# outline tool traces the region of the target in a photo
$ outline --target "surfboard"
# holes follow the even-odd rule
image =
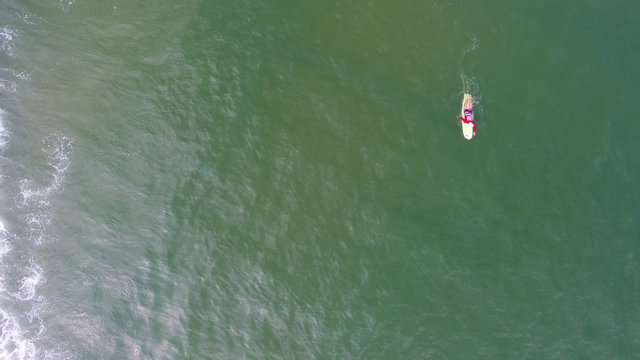
[[[460,117],[465,118],[465,110],[471,110],[470,114],[467,114],[466,119],[473,121],[473,115],[472,108],[473,104],[472,95],[468,94],[465,94],[463,99],[461,113]],[[466,123],[461,120],[460,121],[464,138],[468,140],[472,139],[474,135],[473,127],[473,123]]]

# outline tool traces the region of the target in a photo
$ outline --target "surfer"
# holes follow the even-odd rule
[[[476,132],[476,125],[473,119],[472,109],[464,109],[464,119],[463,117],[459,117],[459,118],[463,123],[472,125],[473,127],[473,136],[475,136]]]
[[[476,125],[474,121],[473,114],[473,98],[469,91],[468,82],[467,77],[463,74],[461,74],[462,84],[462,88],[464,96],[463,98],[462,105],[461,113],[459,117],[461,124],[463,135],[465,139],[469,140],[473,138],[476,134]]]
[[[473,118],[473,111],[472,109],[473,105],[472,94],[465,93],[462,105],[461,116],[458,117],[461,121],[462,128],[465,139],[469,140],[475,136],[476,132],[476,125]]]

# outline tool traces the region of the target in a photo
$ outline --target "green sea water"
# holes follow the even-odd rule
[[[639,101],[640,7],[636,1],[428,1],[193,0],[181,1],[1,0],[0,17],[0,359],[635,359],[640,352],[640,141]],[[458,122],[464,77],[473,96],[477,137],[465,141]]]

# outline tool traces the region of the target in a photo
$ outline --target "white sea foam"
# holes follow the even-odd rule
[[[49,165],[55,169],[54,175],[54,180],[51,186],[51,190],[57,190],[60,185],[62,180],[62,176],[70,164],[69,156],[72,150],[73,143],[73,139],[60,134],[52,134],[43,139],[44,151],[48,155]]]
[[[25,276],[21,279],[20,283],[19,292],[12,294],[15,298],[21,301],[26,301],[33,300],[36,296],[36,288],[41,282],[43,278],[42,273],[42,268],[36,264],[32,263],[27,270],[29,271],[29,274]]]
[[[11,57],[14,57],[15,42],[19,35],[18,31],[8,26],[0,27],[0,55]],[[24,79],[29,78],[27,74],[22,72],[20,73],[16,73],[10,69],[0,68],[0,89],[11,93],[15,93],[18,87],[16,79]]]
[[[4,90],[8,92],[13,93],[17,90],[17,84],[13,81],[2,78],[0,78],[0,90]]]
[[[478,37],[474,35],[472,35],[471,40],[471,44],[464,49],[463,56],[473,51],[478,49],[480,46],[480,41]]]
[[[0,359],[14,359],[18,360],[27,359],[34,359],[36,354],[35,344],[32,339],[27,338],[25,330],[21,326],[18,316],[12,314],[3,308],[0,308]],[[35,267],[31,275],[24,279],[20,289],[20,297],[27,299],[31,296],[32,286],[37,281],[41,281],[36,277],[41,276],[41,269]],[[0,220],[0,264],[2,264],[2,258],[11,251],[8,241],[13,238],[12,234],[8,232],[4,224]],[[32,307],[31,311],[27,315],[28,324],[39,322],[39,330],[44,328],[42,322],[37,314],[33,313],[35,308]],[[5,278],[0,275],[0,295],[2,295],[6,292],[5,283]],[[0,296],[0,300],[6,297]],[[37,276],[38,270],[40,274]]]
[[[49,206],[49,197],[51,193],[59,189],[62,183],[64,174],[69,166],[70,162],[69,156],[72,150],[73,139],[59,134],[52,134],[43,139],[43,151],[48,155],[48,163],[54,170],[51,175],[51,181],[44,186],[40,186],[28,179],[24,179],[20,181],[20,192],[15,200],[19,207],[29,206],[44,209]],[[31,213],[27,219],[28,224],[44,225],[49,222],[43,219],[35,213]]]
[[[70,10],[71,6],[73,5],[73,1],[71,0],[59,0],[59,3],[62,9],[62,10],[66,12]]]
[[[29,179],[24,179],[19,182],[20,192],[16,198],[16,202],[19,207],[31,206],[44,207],[48,206],[48,200],[47,196],[49,187],[42,188]],[[28,217],[34,214],[31,214],[26,216]],[[27,222],[30,222],[30,219],[27,219]]]
[[[0,216],[11,213],[20,215],[19,219],[6,224],[0,219],[0,359],[21,360],[60,358],[53,350],[37,351],[36,342],[47,329],[40,315],[47,302],[38,293],[38,288],[45,279],[45,272],[41,265],[37,263],[36,249],[47,236],[46,228],[51,220],[51,211],[49,207],[49,196],[61,187],[63,176],[70,163],[69,158],[73,141],[65,136],[53,134],[44,138],[42,147],[50,167],[44,184],[28,179],[10,183],[18,186],[19,194],[15,195],[15,209],[0,208]],[[15,93],[18,89],[18,84],[29,79],[29,73],[5,67],[0,67],[0,93]],[[16,51],[16,44],[21,34],[19,30],[10,25],[4,26],[0,25],[0,58],[13,58]],[[12,137],[5,124],[5,111],[0,108],[0,179],[4,179],[7,164],[12,164],[5,157],[4,151]],[[39,19],[24,13],[21,20],[28,25]],[[2,186],[3,191],[17,188],[10,186]]]
[[[6,253],[10,251],[10,247],[8,241],[9,236],[5,226],[4,222],[0,220],[0,262]],[[3,120],[4,110],[0,109],[0,149],[3,148],[7,141],[6,136],[7,138],[7,133],[5,129],[3,124]],[[0,286],[2,286],[2,282],[0,280]],[[0,178],[2,175],[0,173]]]
[[[480,46],[480,40],[475,36],[473,36],[472,39],[472,44],[469,50],[470,51],[472,51],[478,49]]]
[[[9,244],[9,237],[4,224],[1,220],[0,223],[0,265],[2,262],[2,260],[7,253],[10,252],[11,248]],[[4,281],[4,277],[2,273],[0,273],[0,293],[5,292]]]
[[[22,331],[19,323],[15,317],[8,313],[0,309],[0,359],[31,359],[35,358],[35,346],[33,342],[25,338]]]
[[[0,28],[0,49],[6,54],[13,57],[14,44],[14,40],[17,36],[17,31],[12,29],[7,26],[3,26],[5,27]]]
[[[19,11],[19,17],[25,24],[30,25],[34,25],[42,22],[43,20],[44,19],[38,16],[37,15],[22,11]]]
[[[46,155],[49,168],[49,178],[42,185],[30,179],[23,179],[18,182],[19,192],[14,200],[18,210],[23,214],[18,225],[22,228],[19,235],[14,234],[8,230],[4,223],[0,221],[0,359],[50,359],[61,358],[56,352],[47,350],[37,352],[36,341],[46,331],[46,327],[40,315],[41,309],[45,307],[46,301],[43,297],[38,295],[38,287],[46,280],[44,269],[29,252],[21,256],[28,255],[26,260],[6,262],[2,259],[11,256],[11,242],[28,244],[25,249],[36,249],[47,237],[46,227],[51,223],[50,196],[61,188],[64,175],[69,166],[73,142],[71,138],[58,134],[51,134],[42,140],[42,150]],[[6,143],[8,137],[2,121],[2,114],[0,110],[0,140]],[[19,274],[17,279],[1,275],[6,274]]]
[[[1,108],[0,111],[0,149],[5,147],[5,146],[8,142],[8,135],[6,130],[4,126],[3,116],[4,112]]]
[[[16,73],[16,72],[10,69],[6,68],[0,68],[0,89],[8,92],[13,94],[17,90],[18,86],[17,80],[28,80],[30,75],[25,72]]]

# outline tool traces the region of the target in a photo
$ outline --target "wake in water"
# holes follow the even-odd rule
[[[474,77],[468,77],[465,73],[463,64],[467,56],[471,54],[480,47],[480,40],[474,35],[471,39],[471,44],[464,49],[460,58],[459,63],[459,73],[462,80],[462,84],[463,94],[467,93],[472,94],[475,99],[479,96],[479,89],[477,81]]]
[[[479,86],[477,80],[473,77],[469,77],[464,74],[465,73],[461,73],[460,75],[462,82],[462,94],[466,93],[471,94],[475,97],[479,97]],[[476,104],[475,100],[474,102],[474,106]]]
[[[480,40],[474,35],[471,39],[471,44],[464,49],[460,58],[459,65],[460,70],[459,74],[462,81],[462,91],[461,95],[464,96],[464,94],[471,94],[473,98],[473,103],[474,113],[477,114],[481,111],[480,102],[481,104],[481,96],[477,79],[475,77],[466,75],[463,69],[463,63],[467,55],[471,54],[480,47]]]
[[[473,97],[473,108],[475,114],[481,114],[482,110],[482,96],[480,92],[480,88],[478,82],[475,77],[469,77],[464,74],[461,71],[460,75],[462,82],[462,91],[460,95],[464,97],[464,94],[471,94]]]

